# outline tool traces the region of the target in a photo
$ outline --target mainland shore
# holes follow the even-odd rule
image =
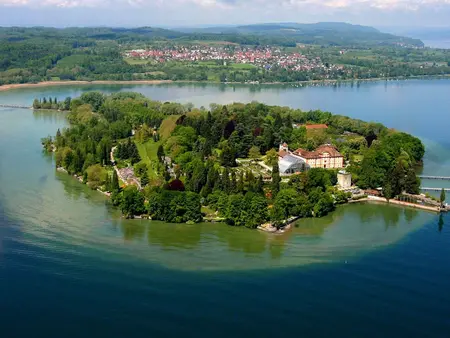
[[[178,81],[168,80],[128,80],[124,81],[120,80],[103,80],[83,81],[79,80],[69,81],[46,81],[35,83],[12,84],[0,85],[0,92],[16,89],[25,88],[32,88],[56,86],[69,85],[137,85],[144,84],[153,85],[174,83],[179,84],[193,83],[204,84],[247,85],[282,85],[286,86],[311,85],[330,85],[342,83],[348,83],[357,82],[361,83],[366,82],[395,81],[400,81],[426,79],[446,79],[450,78],[450,74],[445,74],[441,75],[419,76],[385,78],[354,79],[332,80],[333,79],[313,80],[290,82],[249,82],[245,83],[239,82],[225,82],[225,83],[209,81],[192,81],[182,80]]]
[[[47,81],[35,83],[11,84],[4,85],[0,86],[0,91],[6,91],[14,89],[27,88],[48,87],[52,86],[73,85],[99,85],[122,84],[126,85],[147,84],[155,84],[172,83],[172,80],[135,80],[125,81],[103,80],[96,80],[94,81]]]

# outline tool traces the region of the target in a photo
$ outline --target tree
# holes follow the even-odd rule
[[[91,166],[86,170],[87,172],[88,184],[92,189],[96,189],[101,186],[105,184],[108,177],[106,170],[101,165],[97,164],[92,166]]]
[[[397,196],[397,195],[401,194],[405,187],[405,170],[401,161],[398,161],[389,176],[392,189],[392,192],[393,196]]]
[[[233,170],[231,170],[230,187],[230,192],[233,193],[238,193],[237,188],[237,181],[236,172]]]
[[[306,184],[307,182],[307,188],[309,189],[317,187],[321,187],[323,191],[329,186],[331,186],[331,179],[330,175],[331,175],[330,171],[322,168],[312,168],[306,173],[307,177]]]
[[[144,187],[148,185],[149,183],[149,179],[147,170],[146,172],[145,170],[141,176],[140,181],[142,187]]]
[[[144,162],[138,162],[134,167],[135,174],[139,177],[141,177],[144,173],[148,171],[148,167],[146,163]]]
[[[274,164],[278,163],[278,154],[275,149],[273,149],[273,148],[266,152],[266,155],[265,164],[271,166],[276,165]]]
[[[116,193],[120,189],[118,176],[116,170],[114,170],[113,173],[112,179],[111,190],[112,192],[116,191]]]
[[[82,94],[80,98],[81,101],[86,104],[90,104],[94,112],[98,111],[100,107],[105,101],[105,96],[101,92],[97,92],[93,91],[94,92],[87,92]]]
[[[240,225],[239,222],[241,214],[242,208],[243,197],[240,193],[235,195],[230,195],[228,199],[228,203],[225,216],[226,218],[226,222],[231,225]]]
[[[328,193],[324,193],[320,200],[317,203],[314,207],[314,213],[315,217],[321,217],[327,215],[330,211],[334,210],[334,205],[332,196]]]
[[[383,188],[383,194],[387,201],[389,202],[389,201],[393,196],[393,192],[391,184],[387,179],[387,181]]]
[[[160,144],[158,147],[157,152],[157,156],[159,161],[162,162],[164,161],[165,154],[163,146]]]
[[[275,198],[278,193],[280,189],[280,185],[281,179],[279,171],[278,163],[274,165],[273,164],[272,175],[272,181],[271,185],[272,197]]]
[[[66,99],[65,99],[63,104],[62,107],[63,110],[70,110],[71,101],[71,97],[66,97]]]
[[[122,201],[120,207],[123,214],[127,217],[132,217],[136,215],[142,214],[145,210],[144,203],[144,196],[138,191],[137,187],[132,185],[125,188],[123,192],[123,196]]]
[[[413,168],[409,168],[407,171],[405,181],[405,190],[407,193],[414,194],[419,194],[420,190],[420,180],[417,176]]]
[[[249,158],[253,159],[257,159],[261,157],[260,148],[256,146],[252,146],[249,151],[249,155],[248,153]]]
[[[169,182],[171,178],[171,174],[170,173],[169,168],[166,164],[164,167],[164,178],[166,182]]]
[[[440,194],[440,201],[441,205],[443,205],[446,199],[446,195],[445,190],[443,187]]]
[[[294,149],[298,148],[307,141],[306,136],[307,134],[306,129],[303,125],[302,127],[296,128],[293,129],[291,136],[291,141],[290,146],[294,147],[292,148]]]
[[[191,192],[164,190],[160,192],[153,191],[148,197],[148,211],[152,219],[175,223],[180,223],[189,221],[194,222],[200,222],[202,219],[200,197],[198,194]]]
[[[177,178],[173,180],[168,184],[168,190],[177,191],[185,191],[185,187],[183,182]]]
[[[268,218],[267,200],[261,195],[256,195],[248,194],[245,196],[250,199],[248,216],[245,222],[245,226],[253,229],[264,223]]]
[[[39,109],[41,108],[41,104],[38,99],[34,99],[33,104],[33,108],[35,109]]]
[[[191,162],[190,166],[192,167],[191,172],[192,173],[186,183],[186,188],[191,191],[198,193],[199,193],[207,181],[207,177],[208,171],[204,164],[200,159],[196,158],[195,160]]]
[[[295,189],[289,188],[291,189],[284,189],[279,192],[276,196],[273,208],[278,209],[273,215],[281,216],[282,220],[286,220],[292,215],[292,211],[296,208],[296,201],[298,194]]]
[[[263,177],[264,176],[260,175],[255,184],[255,193],[262,194],[264,194],[264,184]]]
[[[237,192],[239,193],[243,193],[244,191],[245,186],[244,181],[244,171],[242,170],[240,170],[239,174],[239,178],[237,182]]]
[[[235,152],[229,145],[227,141],[222,150],[222,151],[220,159],[221,159],[221,164],[226,167],[232,167],[236,166],[235,156]]]

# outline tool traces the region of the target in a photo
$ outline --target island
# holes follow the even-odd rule
[[[321,217],[333,211],[337,205],[366,198],[368,193],[379,196],[384,200],[396,199],[405,202],[419,196],[420,180],[416,174],[417,167],[421,165],[425,150],[421,140],[409,134],[388,128],[379,123],[363,121],[318,110],[308,111],[253,102],[248,104],[236,103],[225,105],[211,104],[208,109],[187,104],[153,101],[138,93],[122,92],[106,95],[100,92],[86,92],[79,97],[62,100],[38,98],[34,101],[35,108],[67,110],[70,126],[42,140],[45,149],[54,153],[57,169],[73,175],[93,189],[97,189],[111,197],[111,202],[120,209],[126,218],[137,217],[176,223],[208,221],[222,221],[230,225],[278,231],[297,219],[304,217]]]

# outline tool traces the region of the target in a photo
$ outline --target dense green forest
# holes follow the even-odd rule
[[[62,104],[70,103],[70,127],[57,132],[56,136],[43,139],[44,148],[55,152],[56,165],[79,177],[92,188],[111,192],[112,201],[127,216],[147,214],[152,218],[172,222],[198,222],[204,217],[222,219],[230,225],[254,227],[268,221],[278,224],[292,216],[320,217],[333,210],[336,204],[347,202],[348,195],[334,187],[337,180],[335,170],[311,169],[303,173],[286,177],[280,177],[277,149],[281,141],[287,142],[293,147],[312,149],[323,143],[333,143],[351,164],[347,168],[354,176],[354,182],[362,188],[384,188],[386,197],[390,198],[403,192],[418,193],[420,183],[413,168],[420,163],[424,154],[424,147],[420,140],[408,134],[391,130],[378,123],[366,122],[321,111],[304,111],[258,103],[221,105],[211,104],[210,110],[194,108],[191,104],[183,105],[176,103],[152,101],[137,93],[118,93],[106,96],[98,92],[89,92],[76,99],[67,98]],[[319,133],[309,133],[305,127],[294,128],[294,124],[327,123],[328,129]],[[132,169],[139,185],[122,180],[116,172]],[[272,170],[268,171],[257,165],[258,161],[264,161]],[[111,151],[115,159],[113,164],[110,157]],[[34,101],[42,104],[44,98]]]
[[[176,80],[230,82],[290,82],[316,80],[333,80],[364,79],[382,77],[403,77],[450,74],[450,59],[448,50],[420,49],[421,43],[411,39],[402,38],[358,26],[342,27],[334,25],[328,26],[319,25],[316,29],[297,28],[296,34],[286,33],[290,30],[271,29],[267,26],[259,27],[259,34],[255,28],[220,33],[204,32],[181,32],[147,27],[130,29],[120,28],[68,28],[64,29],[46,28],[0,28],[0,85],[15,83],[33,83],[52,80]],[[172,62],[155,64],[149,62],[124,59],[124,51],[136,48],[147,48],[166,45],[183,46],[195,44],[212,45],[218,44],[237,44],[251,47],[264,46],[278,46],[287,53],[299,52],[310,57],[320,57],[326,65],[343,65],[344,69],[321,71],[316,69],[307,71],[291,71],[282,67],[242,69],[232,64],[224,65],[214,65],[198,62]],[[303,41],[307,36],[317,36],[317,29],[324,39]],[[303,48],[297,43],[308,43]]]
[[[334,22],[321,22],[311,24],[289,23],[272,23],[225,27],[194,28],[182,30],[191,33],[229,34],[252,35],[259,37],[284,38],[286,41],[286,46],[293,46],[297,43],[328,46],[361,46],[366,47],[370,46],[406,45],[412,47],[423,47],[423,43],[420,40],[383,33],[373,27],[356,25],[346,23]]]

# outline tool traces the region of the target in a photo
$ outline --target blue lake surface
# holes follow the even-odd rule
[[[254,337],[270,337],[284,335],[311,337],[450,337],[450,290],[450,215],[440,215],[390,206],[367,204],[344,206],[325,218],[300,221],[291,232],[278,236],[218,224],[176,225],[145,221],[123,221],[104,197],[64,174],[55,173],[52,157],[42,154],[39,139],[68,124],[63,114],[0,108],[0,337]],[[140,91],[154,99],[165,101],[174,100],[207,106],[210,102],[224,103],[255,100],[305,109],[322,109],[367,120],[374,120],[421,137],[427,147],[424,168],[425,174],[450,176],[450,80],[415,80],[304,88],[267,86],[263,87],[179,84],[156,86],[70,86],[25,89],[0,92],[0,103],[30,104],[35,97],[56,96],[60,99],[94,89],[110,92],[124,90]],[[440,186],[450,182],[427,181],[422,184]]]

